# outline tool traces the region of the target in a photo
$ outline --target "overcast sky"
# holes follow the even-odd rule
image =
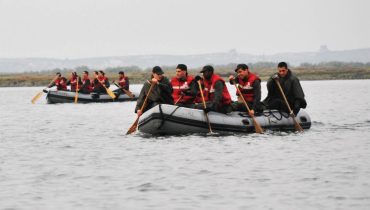
[[[326,44],[331,50],[340,50],[370,47],[370,1],[365,0],[208,0],[0,0],[0,58],[29,57],[72,58],[153,54],[173,54],[180,55],[219,52],[225,52],[235,48],[240,53],[263,54],[271,54],[279,52],[290,52],[317,51],[321,45]]]

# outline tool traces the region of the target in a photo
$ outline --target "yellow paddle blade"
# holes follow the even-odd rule
[[[38,93],[33,97],[31,101],[33,105],[34,103],[35,105],[35,102],[42,96],[43,92],[40,92]]]
[[[78,92],[76,91],[74,102],[75,103],[79,102],[78,101]]]
[[[108,88],[106,88],[108,95],[113,99],[117,98],[116,97],[116,96],[113,92],[113,91]]]

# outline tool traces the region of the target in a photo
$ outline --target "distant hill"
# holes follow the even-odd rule
[[[80,66],[87,66],[92,69],[104,69],[108,67],[127,66],[138,66],[142,68],[151,67],[155,65],[175,65],[179,63],[186,63],[190,68],[194,68],[202,66],[206,64],[222,65],[232,63],[243,63],[270,62],[288,61],[287,62],[293,65],[298,65],[302,63],[310,63],[314,64],[324,62],[336,61],[343,62],[360,62],[365,63],[370,62],[370,48],[359,49],[338,51],[330,51],[323,45],[320,50],[316,52],[286,53],[281,53],[270,55],[255,55],[240,53],[235,50],[230,50],[229,52],[191,55],[148,55],[126,56],[103,57],[78,59],[58,59],[36,58],[26,58],[4,59],[0,59],[0,72],[5,73],[25,72],[34,71],[50,70],[58,68],[74,68]]]

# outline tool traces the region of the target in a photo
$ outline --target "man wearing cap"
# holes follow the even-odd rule
[[[151,81],[147,81],[145,82],[138,98],[136,106],[135,111],[138,115],[139,116],[147,110],[157,105],[158,104],[173,104],[172,91],[173,91],[172,86],[168,78],[163,75],[164,73],[162,69],[158,66],[155,66],[152,70],[152,72]],[[141,109],[145,99],[148,96],[147,104],[142,111]],[[152,83],[154,85],[151,93],[149,95],[149,90],[151,86]]]
[[[238,111],[246,112],[247,110],[245,105],[241,97],[246,101],[250,109],[250,113],[249,114],[253,116],[255,112],[262,112],[263,110],[260,102],[261,98],[261,82],[260,78],[256,75],[249,71],[249,67],[245,64],[238,64],[235,70],[237,74],[237,78],[234,77],[234,75],[230,75],[229,80],[231,85],[237,84],[242,96],[240,96],[238,90],[236,90],[236,94],[238,97],[238,101],[233,104],[233,110]]]
[[[229,92],[227,88],[224,80],[218,75],[214,73],[214,68],[209,65],[205,65],[200,73],[204,74],[203,75],[203,88],[202,86],[204,98],[206,102],[207,107],[205,111],[214,111],[224,113],[228,113],[232,111],[231,102],[231,98]],[[194,81],[198,82],[201,78],[200,76],[196,76]],[[202,99],[198,96],[197,97],[196,102],[201,103]],[[200,108],[199,104],[194,107]]]
[[[287,63],[281,61],[278,65],[278,73],[276,73],[268,80],[267,84],[268,94],[266,98],[265,98],[263,102],[267,107],[269,109],[276,109],[288,112],[288,109],[281,94],[279,89],[274,80],[279,81],[284,93],[291,108],[294,114],[297,115],[301,108],[306,108],[307,104],[306,102],[304,93],[299,80],[292,72],[288,67]]]
[[[188,75],[187,68],[188,67],[184,64],[178,64],[176,68],[176,76],[171,79],[171,84],[173,89],[172,96],[175,104],[179,106],[191,107],[193,104],[195,96],[195,93],[191,90],[194,90],[196,84],[193,77]]]
[[[54,86],[58,87],[57,88],[57,90],[67,90],[67,86],[66,84],[67,80],[66,78],[61,76],[61,73],[57,72],[56,75],[57,78],[47,87],[50,88]]]
[[[117,74],[119,74],[118,83],[118,88],[117,90],[113,91],[116,95],[120,95],[121,94],[126,92],[122,89],[129,90],[129,78],[126,76],[125,75],[123,71],[121,71]],[[113,84],[116,84],[117,85],[116,83]]]

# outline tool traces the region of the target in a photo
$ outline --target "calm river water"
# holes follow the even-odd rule
[[[70,104],[48,105],[43,97],[34,106],[30,102],[31,98],[43,88],[0,88],[0,209],[35,209],[39,210],[62,209],[199,209],[370,209],[370,80],[350,81],[306,81],[302,82],[308,103],[307,111],[313,121],[311,129],[302,134],[286,133],[279,132],[260,135],[255,134],[234,136],[204,137],[195,135],[176,137],[150,137],[138,134],[128,136],[124,135],[135,119],[134,108],[135,102],[99,104]],[[265,82],[262,95],[266,95]],[[132,89],[140,89],[139,85]],[[234,94],[234,88],[229,90]]]

